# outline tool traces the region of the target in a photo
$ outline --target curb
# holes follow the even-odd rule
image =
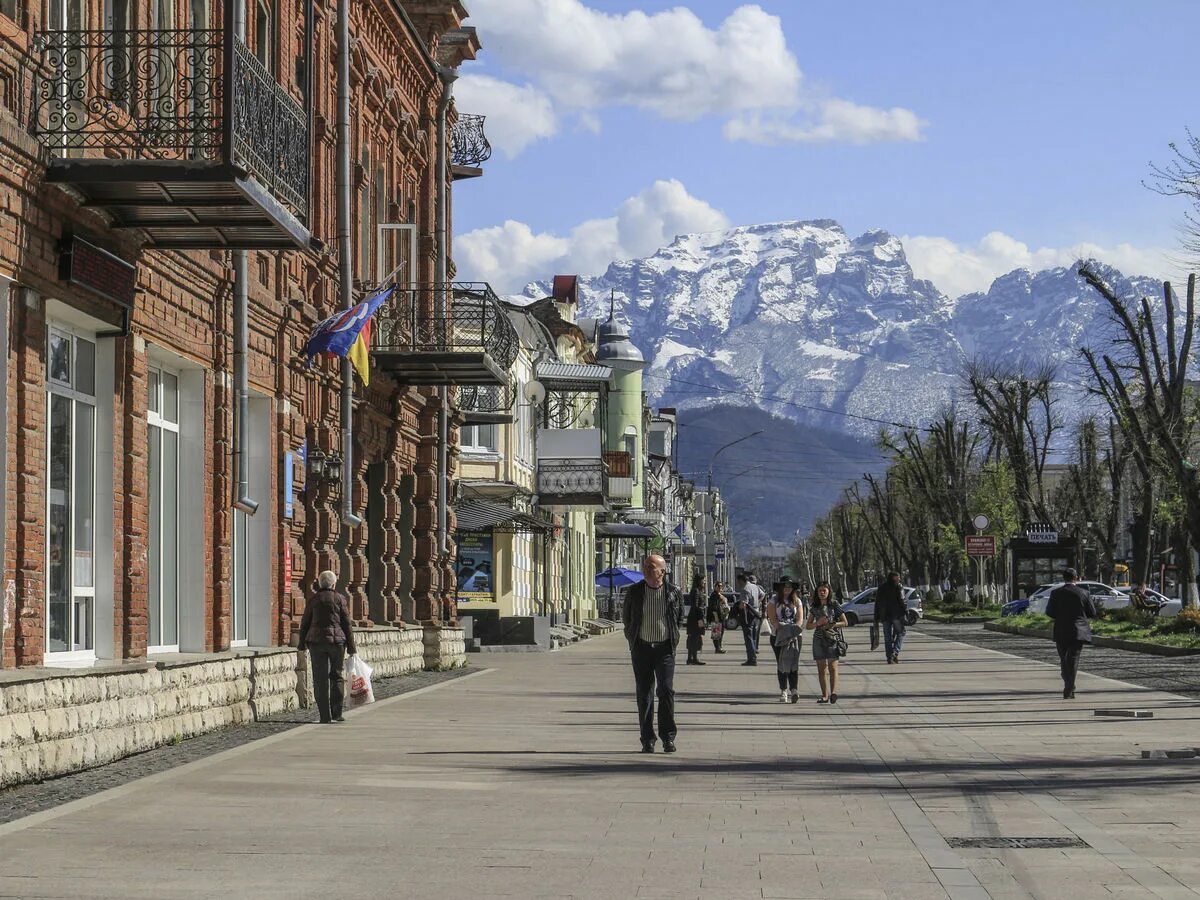
[[[1172,657],[1200,655],[1200,648],[1188,648],[1165,646],[1142,641],[1134,641],[1118,638],[1094,635],[1091,642],[1094,646],[1128,651],[1166,657]],[[1053,640],[1052,631],[1007,625],[996,622],[985,622],[984,626],[985,630],[1022,636]]]

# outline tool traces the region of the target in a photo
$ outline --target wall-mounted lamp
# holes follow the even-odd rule
[[[315,486],[326,486],[339,483],[341,478],[342,458],[336,454],[327,454],[317,448],[308,453],[307,460],[307,479]]]

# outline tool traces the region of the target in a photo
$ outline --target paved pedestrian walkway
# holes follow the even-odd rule
[[[853,630],[838,705],[817,707],[811,663],[802,676],[802,703],[781,706],[771,667],[741,668],[739,655],[705,656],[707,667],[678,666],[679,754],[640,754],[627,655],[619,636],[602,637],[554,654],[488,656],[490,670],[356,711],[343,726],[305,726],[0,827],[0,897],[413,897],[762,898],[1195,897],[1200,881],[1200,760],[1141,760],[1140,750],[1200,746],[1194,701],[1086,675],[1076,701],[1062,701],[1055,668],[913,632],[900,667],[866,651],[862,628]],[[957,839],[1053,838],[1079,845],[1045,849],[959,848]],[[1151,720],[1098,718],[1095,708],[1152,709]]]

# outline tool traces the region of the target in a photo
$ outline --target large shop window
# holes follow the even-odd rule
[[[96,577],[95,564],[96,406],[96,347],[95,342],[59,329],[50,329],[47,348],[48,422],[47,487],[47,582],[46,651],[51,654],[77,654],[82,657],[94,657]]]
[[[180,391],[178,374],[163,369],[151,368],[149,374],[148,434],[149,440],[149,585],[148,644],[152,650],[167,651],[179,648],[179,553],[180,493],[179,478],[180,426]]]

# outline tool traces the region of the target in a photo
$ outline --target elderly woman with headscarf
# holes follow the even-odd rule
[[[321,723],[339,723],[344,721],[342,713],[344,696],[344,663],[346,655],[353,656],[356,652],[346,598],[336,590],[337,576],[331,571],[322,571],[318,577],[318,590],[306,605],[299,631],[299,649],[303,652],[306,648],[310,655],[313,690]]]

